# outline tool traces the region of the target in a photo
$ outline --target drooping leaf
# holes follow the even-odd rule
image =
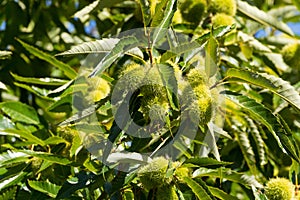
[[[236,129],[234,132],[240,147],[245,160],[252,174],[256,175],[257,173],[255,155],[253,149],[250,143],[250,141],[246,132],[242,131]]]
[[[5,59],[9,58],[12,54],[12,52],[8,51],[0,51],[0,59]]]
[[[201,185],[199,184],[191,178],[189,177],[184,177],[183,179],[185,183],[189,186],[198,198],[202,200],[213,200]]]
[[[229,77],[233,77],[238,79],[237,81],[241,80],[261,87],[265,89],[267,89],[276,94],[288,102],[293,106],[300,111],[300,96],[293,86],[290,85],[290,83],[278,77],[264,73],[255,73],[250,71],[244,70],[233,69],[229,69],[227,73],[228,78]]]
[[[119,40],[118,42],[113,48],[101,61],[96,67],[93,71],[89,76],[89,77],[93,77],[101,73],[106,69],[116,60],[126,52],[130,50],[139,46],[140,44],[140,42],[136,37],[132,36],[128,36]]]
[[[52,56],[30,45],[18,39],[17,39],[22,45],[24,48],[35,56],[47,62],[60,69],[68,78],[73,79],[77,76],[77,74],[75,70],[68,65],[58,60]]]
[[[211,34],[209,39],[205,47],[205,68],[206,74],[210,77],[214,76],[217,72],[217,70],[219,59],[219,49],[218,41],[214,38],[212,34]]]
[[[271,26],[289,35],[293,36],[294,34],[293,32],[286,24],[272,16],[259,9],[256,7],[250,5],[246,2],[241,0],[237,0],[237,4],[238,10],[252,19],[262,24],[266,25]]]
[[[14,77],[14,79],[20,82],[22,82],[30,84],[47,85],[55,86],[59,86],[64,84],[68,81],[67,80],[52,78],[49,77],[45,78],[38,78],[26,77],[22,77],[17,75],[13,73],[10,74]]]
[[[263,186],[253,177],[255,176],[249,176],[242,173],[239,173],[227,168],[210,169],[204,168],[200,168],[193,172],[193,177],[201,177],[208,176],[220,178],[224,179],[241,184],[247,187],[251,187],[252,185],[255,187],[262,188]]]
[[[75,18],[79,18],[82,22],[87,21],[84,19],[87,19],[89,14],[99,5],[100,0],[96,0],[90,4],[86,6],[82,9],[76,12],[74,15]]]
[[[48,181],[38,181],[28,180],[28,182],[29,186],[35,190],[39,191],[46,194],[51,197],[54,198],[55,198],[59,191],[61,187],[61,186],[56,185]]]
[[[37,113],[35,109],[27,105],[20,102],[4,102],[0,103],[0,109],[12,119],[16,121],[24,122],[30,124],[34,124],[38,125],[40,122]]]
[[[258,156],[260,161],[260,165],[262,166],[266,164],[267,164],[266,152],[265,151],[264,142],[262,137],[255,123],[249,118],[248,117],[247,121],[251,130],[252,138],[254,139],[256,146],[258,154]]]
[[[36,86],[32,85],[24,84],[25,83],[14,82],[14,86],[15,84],[16,86],[24,89],[28,91],[41,98],[49,101],[53,101],[54,100],[46,96],[51,92],[51,91],[44,88],[40,88]]]
[[[300,161],[297,152],[293,143],[286,134],[278,121],[278,119],[273,115],[271,111],[261,104],[252,99],[248,97],[243,95],[238,96],[232,95],[227,95],[231,101],[237,104],[241,107],[248,113],[252,116],[252,118],[257,120],[264,124],[273,135],[277,142],[280,147],[285,149],[291,157],[298,161]]]

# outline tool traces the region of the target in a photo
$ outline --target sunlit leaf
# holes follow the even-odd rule
[[[229,69],[227,73],[227,76],[237,78],[243,81],[259,86],[263,88],[268,89],[278,95],[282,98],[288,102],[300,111],[300,96],[293,86],[292,86],[286,81],[278,77],[264,73],[263,74],[255,73],[250,71],[234,69]]]
[[[95,1],[90,4],[86,6],[82,9],[76,12],[74,15],[75,18],[79,18],[82,22],[86,21],[84,20],[87,19],[90,12],[91,13],[99,4],[100,0],[97,0]]]
[[[256,21],[265,25],[271,26],[289,35],[293,36],[294,34],[292,30],[284,23],[278,19],[277,19],[261,10],[256,7],[250,5],[246,2],[241,0],[237,0],[237,2],[238,10],[252,19]]]
[[[199,199],[204,200],[213,200],[207,193],[204,188],[191,178],[189,177],[185,177],[183,178],[185,182],[192,190]]]
[[[40,122],[39,118],[35,109],[27,105],[20,102],[4,102],[0,103],[0,109],[12,119],[16,121],[24,122],[30,124],[34,124],[38,125]]]
[[[56,185],[48,181],[36,181],[28,180],[28,182],[29,186],[35,190],[39,191],[46,194],[51,197],[54,198],[55,198],[58,193],[59,189],[60,191],[61,186]]]

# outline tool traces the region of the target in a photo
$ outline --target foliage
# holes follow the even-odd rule
[[[15,1],[5,0],[0,3],[0,167],[0,199],[154,199],[272,199],[272,194],[286,181],[290,184],[292,193],[297,190],[299,173],[300,115],[300,97],[299,36],[292,31],[291,24],[300,22],[299,1],[281,0],[276,1],[258,0],[249,1],[241,0],[212,1],[168,0],[100,0],[93,1],[49,0],[45,1],[23,0]]]

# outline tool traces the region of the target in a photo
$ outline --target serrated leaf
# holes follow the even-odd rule
[[[8,150],[7,152],[0,154],[0,168],[9,166],[17,163],[24,162],[28,160],[29,155],[19,152],[15,152]]]
[[[139,46],[140,44],[140,42],[136,37],[132,36],[128,36],[119,40],[115,46],[112,49],[101,61],[96,67],[93,71],[89,76],[89,77],[93,77],[101,73],[106,69],[116,60],[126,52],[130,50]]]
[[[49,77],[45,78],[39,78],[23,77],[17,75],[11,72],[11,74],[16,81],[32,84],[45,85],[50,86],[48,85],[55,86],[59,86],[64,84],[68,81],[66,80],[53,78]]]
[[[33,135],[32,134],[31,132],[23,130],[11,129],[6,129],[1,131],[0,130],[0,135],[8,135],[26,139],[27,141],[28,142],[33,144],[37,144],[43,146],[45,145],[44,141]]]
[[[242,173],[239,173],[227,168],[210,169],[204,168],[200,168],[193,172],[193,177],[202,177],[204,176],[215,177],[224,179],[241,184],[247,187],[254,186],[259,188],[263,188],[263,186],[253,177],[255,176],[249,176]],[[220,172],[221,169],[221,174]]]
[[[24,172],[22,171],[17,174],[14,174],[8,177],[2,178],[0,181],[0,191],[4,189],[5,188],[15,185],[21,181],[27,174],[27,172]]]
[[[99,4],[100,0],[97,0],[95,1],[90,4],[86,6],[82,9],[76,12],[74,15],[75,18],[78,18],[82,21],[80,22],[84,22],[87,17],[88,17],[89,13],[91,13]]]
[[[238,198],[228,194],[222,190],[221,190],[218,188],[210,186],[208,186],[208,188],[212,194],[218,198],[218,199],[225,200],[238,200]]]
[[[64,121],[59,124],[59,126],[64,126],[68,124],[73,123],[78,121],[95,113],[96,109],[100,106],[96,105],[91,105],[91,106],[81,111],[80,111]]]
[[[8,51],[0,51],[0,59],[5,59],[9,58],[12,54],[12,52]]]
[[[213,200],[207,193],[204,188],[191,178],[189,177],[184,177],[183,179],[185,183],[189,186],[197,197],[202,200]]]
[[[173,110],[178,110],[178,109],[175,102],[174,96],[177,97],[178,86],[176,81],[174,69],[170,66],[164,65],[159,65],[158,68],[159,72],[164,83],[165,88],[166,86],[168,98],[171,106]]]
[[[272,113],[272,112],[261,104],[250,98],[246,96],[241,96],[227,95],[228,98],[233,102],[237,104],[241,107],[255,119],[259,121],[267,127],[277,141],[280,147],[285,149],[290,156],[294,159],[298,161],[300,161],[300,160],[297,153],[295,148],[292,142],[284,132],[278,120]]]
[[[53,162],[51,163],[56,163],[62,165],[67,165],[72,163],[69,159],[56,155],[49,153],[35,151],[25,150],[19,150],[19,152],[25,153],[25,154],[39,158],[44,159],[46,161]]]
[[[147,0],[140,0],[138,1],[141,8],[143,18],[144,26],[144,27],[148,26],[149,22],[150,24],[151,17],[151,13],[150,2]]]
[[[256,175],[257,173],[255,155],[253,149],[250,143],[247,133],[242,131],[236,130],[234,132],[238,142],[243,155],[246,162],[252,174]]]
[[[14,81],[14,85],[16,85],[16,86],[24,89],[28,91],[41,98],[49,101],[53,101],[53,99],[49,97],[46,96],[48,95],[50,91],[44,88],[40,88],[33,85],[29,86],[31,85],[15,82]]]
[[[104,39],[87,42],[77,45],[71,47],[71,49],[61,53],[55,55],[58,56],[67,56],[85,54],[92,54],[97,53],[95,54],[104,53],[109,53],[115,46],[120,40],[121,39],[115,38],[104,38]],[[143,54],[141,50],[139,48],[135,47],[136,48],[131,49],[123,53],[127,54],[141,58],[143,58]]]
[[[260,165],[262,166],[268,163],[267,162],[267,161],[265,153],[264,142],[262,137],[255,123],[249,118],[248,117],[247,121],[249,125],[251,130],[252,138],[254,139],[256,146],[258,154],[259,159],[260,161]]]
[[[290,85],[290,83],[278,77],[264,73],[255,73],[250,71],[235,69],[229,69],[227,73],[228,78],[229,77],[233,77],[261,87],[267,89],[276,94],[288,102],[293,106],[300,111],[300,96],[299,94],[294,87]]]
[[[157,7],[155,16],[152,22],[152,26],[155,27],[154,32],[152,38],[152,48],[155,48],[157,42],[164,38],[172,21],[172,19],[176,10],[177,4],[176,6],[177,0],[170,0],[168,1],[164,0],[160,2],[160,3]],[[161,19],[155,19],[157,18],[155,17],[160,15],[156,13],[159,12],[163,12],[163,18]],[[167,2],[166,6],[162,5]]]
[[[214,76],[217,72],[218,65],[217,67],[217,65],[219,61],[219,46],[217,41],[211,34],[209,39],[205,47],[205,68],[206,74],[210,77]]]
[[[0,109],[7,115],[11,118],[16,121],[24,122],[29,124],[33,124],[37,125],[41,123],[40,122],[37,114],[35,109],[27,105],[20,102],[4,102],[0,103]]]
[[[256,7],[250,5],[246,2],[245,1],[237,0],[237,4],[238,10],[252,19],[262,24],[266,25],[271,26],[289,35],[293,36],[294,34],[292,30],[284,23],[278,19],[265,12],[261,10]]]
[[[18,39],[17,39],[25,49],[31,53],[35,56],[47,62],[60,69],[68,78],[73,79],[77,76],[77,74],[75,70],[68,65],[58,60],[52,56],[22,41]]]
[[[211,34],[212,34],[214,38],[218,38],[222,37],[233,29],[233,27],[231,26],[222,26],[213,30],[212,33],[207,33],[193,41],[189,42],[180,43],[178,46],[173,47],[169,50],[164,53],[161,57],[160,62],[161,60],[161,63],[165,62],[170,59],[179,55],[198,49],[199,51],[204,48],[204,47],[211,36]]]
[[[51,197],[54,198],[55,198],[59,191],[61,187],[61,186],[56,185],[48,181],[36,181],[28,180],[28,182],[29,186],[35,190],[39,191],[46,194]]]
[[[192,158],[188,159],[183,163],[186,164],[190,163],[201,167],[211,166],[210,167],[214,166],[217,167],[224,166],[232,164],[233,163],[229,162],[219,161],[212,158],[206,157],[200,157],[196,158]]]

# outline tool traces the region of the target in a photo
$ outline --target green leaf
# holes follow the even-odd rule
[[[177,56],[191,51],[197,49],[201,50],[204,46],[205,45],[200,45],[198,42],[194,41],[190,42],[184,43],[183,44],[179,44],[179,45],[174,47],[167,51],[162,55],[160,60],[162,64],[164,62],[165,62],[170,59]]]
[[[207,33],[193,41],[187,42],[183,42],[178,45],[174,47],[172,46],[170,50],[166,51],[161,57],[160,61],[161,63],[165,62],[170,59],[177,56],[185,53],[190,52],[196,49],[200,50],[199,51],[204,48],[204,47],[207,43],[207,41],[211,38],[211,34],[212,34],[214,38],[219,38],[223,36],[232,30],[234,28],[231,26],[222,26],[213,30],[212,33]]]
[[[228,194],[222,190],[219,189],[215,187],[208,186],[208,188],[212,194],[218,198],[218,199],[225,200],[238,200],[238,198]]]
[[[72,46],[70,50],[58,54],[55,56],[67,56],[85,54],[92,54],[109,53],[120,41],[120,39],[116,38],[104,38],[104,39],[87,42],[78,45]],[[139,58],[143,58],[143,54],[141,50],[137,47],[128,50],[123,53],[134,56]]]
[[[292,0],[293,4],[296,6],[299,11],[300,11],[300,2],[297,0]]]
[[[48,181],[34,181],[28,180],[28,182],[29,186],[35,190],[39,191],[43,193],[44,193],[53,198],[55,198],[59,191],[61,187],[62,186],[58,186]]]
[[[45,78],[39,78],[23,77],[19,76],[11,72],[11,75],[18,81],[27,83],[32,84],[45,85],[50,86],[59,86],[64,84],[68,81],[67,80],[52,78],[49,77]]]
[[[149,22],[150,24],[151,17],[151,13],[150,2],[147,0],[138,0],[139,4],[141,8],[143,18],[144,26],[144,27],[148,26]]]
[[[0,80],[0,90],[8,90],[7,86],[2,82]]]
[[[262,24],[269,26],[271,26],[289,35],[293,36],[294,34],[292,30],[284,23],[278,19],[270,15],[261,10],[256,7],[250,5],[246,2],[241,0],[237,0],[237,4],[238,10],[247,16],[256,21]]]
[[[214,76],[217,72],[218,65],[219,59],[219,46],[217,40],[211,35],[205,47],[205,68],[206,74],[210,77]]]
[[[298,161],[300,161],[300,160],[297,153],[295,148],[291,141],[285,133],[284,133],[280,123],[278,121],[277,117],[272,114],[272,112],[261,104],[252,99],[251,99],[246,96],[241,96],[227,95],[228,99],[235,103],[241,107],[248,113],[252,116],[252,118],[257,120],[264,124],[273,135],[276,140],[277,140],[278,144],[281,148],[285,147],[284,148],[291,157]]]
[[[176,10],[177,4],[177,0],[170,0],[168,1],[164,0],[160,2],[160,3],[157,7],[156,12],[151,25],[154,27],[155,27],[154,32],[152,38],[152,48],[154,48],[155,47],[157,42],[164,38],[172,21],[172,19]],[[159,12],[163,12],[163,17],[164,18],[160,19],[158,11]],[[166,7],[165,8],[164,4],[167,3]]]
[[[14,124],[10,119],[2,115],[0,115],[0,133],[1,131],[2,130],[14,128],[15,125]]]
[[[288,102],[293,106],[300,111],[300,96],[299,94],[294,87],[290,85],[290,83],[278,77],[264,73],[255,73],[250,71],[235,69],[229,69],[226,75],[230,78],[231,77],[239,79],[237,81],[241,80],[251,84],[259,86],[265,89],[269,89],[272,92],[276,94]]]
[[[29,155],[32,156],[43,159],[46,161],[53,162],[51,163],[56,163],[62,165],[68,165],[72,163],[71,161],[66,158],[56,155],[49,153],[35,151],[25,150],[18,150],[18,151]]]
[[[17,186],[13,186],[13,187],[5,189],[4,191],[1,191],[0,198],[2,200],[9,200],[16,199],[17,190]]]
[[[68,78],[73,79],[77,76],[77,74],[75,70],[73,69],[68,65],[58,60],[52,56],[46,53],[45,53],[38,49],[34,47],[29,45],[22,41],[18,39],[17,39],[22,45],[25,49],[37,57],[60,69]]]
[[[236,129],[234,132],[240,147],[244,158],[252,174],[257,175],[256,163],[255,156],[253,149],[250,143],[250,141],[246,132],[242,131]]]
[[[212,198],[207,193],[204,188],[191,178],[189,177],[184,177],[183,179],[185,183],[189,186],[198,198],[202,200],[212,200]]]
[[[27,174],[27,172],[24,172],[22,171],[17,174],[12,175],[4,178],[0,180],[0,191],[3,190],[3,189],[17,184],[23,180],[23,179]]]
[[[3,102],[1,103],[0,104],[0,109],[11,118],[16,121],[24,122],[29,124],[33,124],[37,125],[40,124],[39,118],[37,114],[35,109],[27,105],[20,102]]]
[[[100,0],[97,0],[95,1],[90,4],[86,6],[82,9],[76,12],[74,15],[75,18],[79,18],[81,22],[87,21],[86,20],[88,17],[89,13],[91,13],[99,4]]]
[[[262,166],[266,164],[267,164],[266,152],[265,151],[264,142],[262,137],[255,123],[249,118],[248,117],[247,121],[251,130],[250,133],[252,134],[252,138],[254,139],[256,146],[258,154],[259,159],[260,161],[260,165]]]
[[[159,65],[158,68],[159,71],[161,76],[164,83],[164,85],[167,89],[167,93],[170,104],[172,108],[172,109],[177,110],[179,110],[178,109],[175,102],[176,101],[176,97],[174,100],[174,96],[177,97],[177,92],[178,88],[177,81],[175,77],[175,73],[173,67],[171,66],[163,65]]]
[[[120,57],[126,52],[140,45],[140,43],[136,37],[132,36],[126,36],[118,41],[118,42],[112,49],[101,61],[96,67],[93,71],[89,76],[89,77],[93,77],[101,73],[105,70],[115,61]]]
[[[193,158],[187,159],[184,163],[184,164],[188,164],[188,163],[196,165],[201,167],[205,167],[210,166],[210,167],[214,166],[217,167],[229,165],[233,164],[230,162],[219,161],[212,158],[206,157],[196,157],[198,158]]]
[[[33,85],[31,87],[30,85],[16,82],[14,82],[14,86],[15,85],[18,87],[25,89],[30,92],[41,98],[47,100],[52,101],[54,100],[46,96],[52,91],[50,91],[46,89],[37,87]]]
[[[226,168],[211,169],[203,168],[202,167],[193,172],[193,177],[202,177],[206,176],[219,178],[222,179],[227,179],[227,180],[241,184],[247,187],[249,187],[253,185],[254,187],[263,188],[263,186],[253,177],[255,176],[249,176],[245,174],[236,172],[230,169]]]
[[[9,166],[22,162],[28,161],[28,159],[29,155],[19,152],[15,152],[8,150],[7,152],[0,154],[0,168],[7,166]]]
[[[0,59],[5,59],[9,58],[12,54],[12,52],[8,51],[0,51]]]
[[[0,133],[3,135],[8,135],[12,136],[19,137],[26,139],[29,143],[36,144],[43,146],[45,145],[44,141],[33,135],[32,134],[31,132],[23,130],[11,129],[7,129],[0,131]]]

